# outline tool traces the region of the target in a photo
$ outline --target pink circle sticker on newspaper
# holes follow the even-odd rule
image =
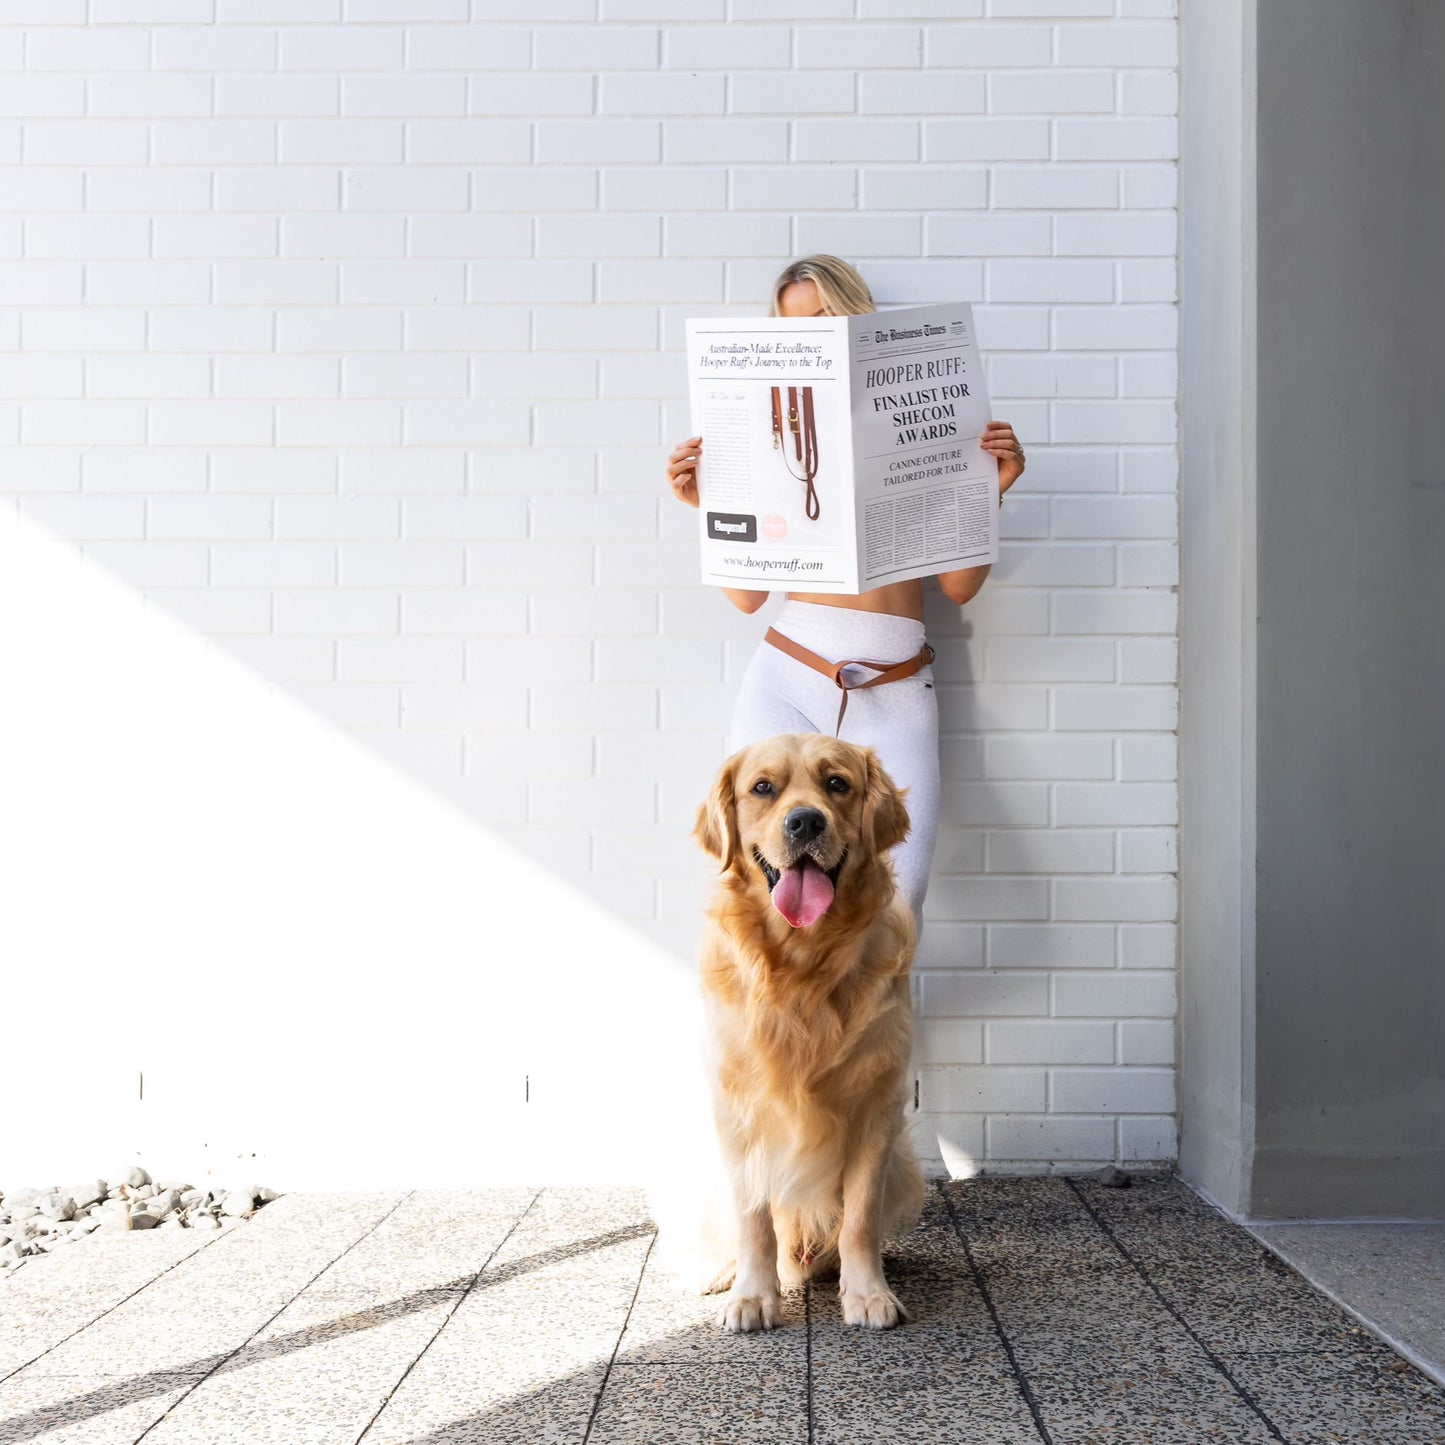
[[[769,513],[762,518],[761,527],[763,536],[770,541],[781,541],[787,536],[787,520],[779,513]]]

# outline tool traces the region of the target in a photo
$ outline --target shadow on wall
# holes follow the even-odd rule
[[[27,1104],[7,1117],[1,1184],[93,1174],[137,1160],[195,1182],[259,1179],[281,1190],[498,1183],[527,1179],[640,1182],[702,1114],[692,959],[677,958],[171,618],[32,522],[0,508],[0,674],[5,680],[5,747],[0,753],[0,873],[7,891],[0,932],[7,987],[6,1077],[25,1080]]]

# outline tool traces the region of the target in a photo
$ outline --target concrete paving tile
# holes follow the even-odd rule
[[[883,1253],[886,1276],[891,1279],[895,1276],[952,1278],[971,1273],[966,1251],[955,1230],[937,1183],[930,1183],[919,1223],[913,1230],[890,1238],[884,1242]]]
[[[75,1375],[126,1377],[141,1374],[182,1374],[196,1376],[207,1373],[269,1321],[281,1304],[248,1305],[234,1299],[221,1301],[210,1295],[204,1302],[205,1309],[169,1315],[129,1313],[124,1307],[103,1317],[26,1366],[15,1378]]]
[[[806,1369],[807,1337],[804,1290],[799,1288],[783,1294],[783,1323],[776,1329],[749,1334],[728,1333],[717,1322],[726,1294],[704,1295],[689,1292],[666,1275],[649,1271],[643,1279],[629,1317],[617,1359],[630,1364],[742,1365],[800,1371]]]
[[[463,1300],[434,1341],[401,1382],[367,1438],[368,1445],[426,1441],[553,1441],[580,1442],[604,1375],[623,1329],[637,1281],[583,1283],[569,1290],[555,1288],[524,1274],[474,1289]]]
[[[1168,1359],[1180,1364],[1209,1365],[1208,1354],[1181,1324],[1166,1313],[1143,1320],[1082,1311],[1055,1313],[1046,1325],[1025,1328],[1010,1320],[1003,1321],[1018,1368],[1027,1375],[1070,1370],[1081,1360],[1138,1357]]]
[[[336,1257],[317,1281],[319,1287],[341,1289],[390,1288],[465,1288],[487,1264],[512,1228],[514,1216],[475,1212],[434,1217],[392,1215]]]
[[[1228,1270],[1196,1265],[1167,1272],[1151,1272],[1151,1278],[1170,1305],[1208,1346],[1217,1351],[1233,1350],[1288,1351],[1308,1349],[1337,1352],[1353,1348],[1355,1320],[1303,1280],[1262,1278],[1254,1272]]]
[[[1042,1350],[1057,1342],[1064,1348],[1107,1349],[1133,1342],[1169,1339],[1180,1345],[1189,1337],[1181,1324],[1135,1276],[1120,1275],[1112,1279],[1099,1275],[1088,1288],[1064,1289],[1041,1279],[1033,1289],[989,1290],[1003,1330],[1017,1347],[1022,1341],[1037,1341]]]
[[[1108,1220],[1165,1214],[1181,1214],[1197,1218],[1228,1219],[1223,1213],[1174,1175],[1131,1173],[1131,1184],[1125,1188],[1107,1187],[1091,1176],[1075,1176],[1070,1180],[1087,1202]]]
[[[0,1445],[121,1445],[131,1445],[195,1383],[190,1376],[157,1376],[138,1383],[113,1378],[70,1375],[15,1378],[0,1385]]]
[[[407,1381],[388,1401],[365,1438],[365,1445],[581,1445],[607,1370],[603,1363],[570,1375],[526,1388],[488,1390],[464,1372],[452,1380],[434,1378],[428,1393],[407,1388]]]
[[[970,1237],[969,1246],[975,1265],[988,1278],[1086,1275],[1132,1268],[1127,1258],[1098,1230],[1075,1230],[1071,1228],[1037,1234],[1009,1229],[993,1237]]]
[[[610,1374],[589,1440],[589,1445],[716,1445],[721,1440],[733,1445],[806,1445],[808,1432],[805,1380],[795,1371],[758,1365],[712,1366],[695,1370],[683,1365],[618,1364]]]
[[[276,1238],[243,1223],[206,1247],[195,1249],[109,1308],[93,1311],[83,1327],[26,1366],[27,1372],[50,1375],[118,1375],[138,1373],[204,1373],[268,1323],[349,1241],[319,1240],[277,1248]],[[111,1253],[123,1253],[130,1236],[120,1236]],[[351,1236],[372,1225],[354,1223],[348,1228]]]
[[[909,1316],[902,1325],[886,1331],[850,1326],[843,1322],[840,1298],[835,1284],[814,1284],[812,1295],[812,1358],[815,1365],[838,1359],[854,1367],[882,1367],[900,1358],[920,1359],[936,1352],[956,1358],[994,1355],[1006,1362],[995,1325],[972,1277],[956,1281],[916,1279],[895,1291]]]
[[[965,1226],[992,1221],[1030,1223],[1038,1227],[1088,1216],[1084,1206],[1062,1178],[1051,1176],[1032,1178],[1012,1178],[980,1175],[969,1179],[940,1181],[941,1190]]]
[[[348,1226],[374,1224],[415,1192],[403,1189],[380,1191],[307,1191],[285,1194],[263,1206],[246,1222],[253,1227],[268,1229],[290,1227],[312,1228],[333,1221],[343,1221]]]
[[[1015,1254],[1005,1258],[980,1263],[980,1272],[990,1296],[1001,1309],[1008,1304],[1041,1302],[1105,1307],[1112,1299],[1116,1304],[1140,1302],[1154,1298],[1144,1278],[1122,1257],[1060,1263]]]
[[[1040,1439],[1025,1399],[1013,1377],[980,1368],[977,1361],[941,1359],[901,1362],[876,1373],[847,1369],[835,1363],[813,1371],[813,1445],[948,1445],[964,1441],[990,1445],[1037,1445]]]
[[[455,1301],[451,1295],[389,1303],[311,1299],[284,1313],[235,1356],[199,1384],[146,1440],[160,1445],[235,1440],[327,1442],[331,1445],[351,1445],[368,1425],[403,1375],[430,1343]]]
[[[352,1445],[384,1403],[385,1391],[365,1392],[312,1380],[309,1392],[278,1397],[270,1392],[269,1382],[209,1381],[185,1397],[145,1438],[145,1445],[236,1445],[242,1442],[283,1442],[287,1445]]]
[[[1070,1369],[1028,1373],[1027,1377],[1044,1422],[1057,1445],[1200,1445],[1205,1441],[1227,1441],[1231,1445],[1267,1445],[1278,1440],[1222,1374],[1209,1363],[1184,1360],[1167,1352],[1084,1355]]]
[[[584,1282],[568,1289],[556,1289],[526,1276],[488,1287],[482,1283],[462,1297],[446,1328],[449,1340],[465,1334],[476,1344],[491,1340],[499,1345],[510,1344],[520,1350],[541,1346],[549,1334],[577,1337],[589,1331],[608,1336],[614,1345],[621,1334],[633,1299],[636,1281]]]
[[[653,1237],[651,1226],[644,1223],[611,1225],[603,1224],[568,1232],[553,1227],[532,1231],[516,1230],[484,1270],[482,1281],[492,1283],[526,1275],[535,1277],[538,1283],[563,1288],[584,1282],[606,1283],[629,1279],[635,1286],[651,1248]]]
[[[398,1334],[407,1338],[419,1330],[424,1345],[461,1301],[462,1292],[421,1290],[399,1295],[361,1291],[335,1292],[309,1291],[296,1298],[259,1331],[235,1358],[238,1366],[258,1357],[268,1357],[304,1349],[319,1351],[306,1357],[310,1360],[322,1359],[321,1348],[335,1341],[345,1342],[347,1352],[365,1349],[395,1353],[389,1341]]]
[[[568,1292],[539,1287],[530,1278],[519,1278],[490,1288],[469,1292],[397,1391],[402,1406],[414,1396],[438,1391],[460,1417],[468,1412],[462,1407],[484,1401],[494,1403],[606,1366],[617,1347],[636,1285],[584,1285]]]
[[[67,1257],[47,1257],[24,1283],[18,1275],[0,1283],[0,1378],[38,1358],[107,1313],[173,1267],[215,1242],[181,1231],[167,1231],[167,1236],[152,1244],[153,1232],[110,1236],[103,1240],[94,1237],[67,1247]],[[148,1241],[135,1250],[127,1247],[142,1240]]]
[[[644,1190],[622,1188],[544,1189],[520,1220],[492,1263],[499,1268],[531,1255],[606,1237],[636,1237],[653,1235],[656,1227],[648,1215]]]
[[[814,1286],[812,1360],[814,1439],[817,1445],[906,1439],[922,1445],[965,1438],[1037,1442],[1038,1436],[999,1337],[972,1276],[960,1280],[914,1279],[898,1290],[910,1318],[896,1329],[881,1331],[845,1326],[836,1290]],[[987,1420],[987,1430],[970,1437],[959,1437],[962,1425]]]
[[[1292,1445],[1436,1445],[1445,1438],[1445,1389],[1406,1362],[1381,1342],[1367,1336],[1350,1353],[1227,1353],[1222,1356],[1231,1374],[1250,1392]]]
[[[1212,1265],[1248,1265],[1274,1269],[1282,1273],[1293,1273],[1246,1230],[1221,1217],[1211,1218],[1174,1211],[1162,1215],[1134,1214],[1111,1221],[1109,1226],[1122,1247],[1142,1263],[1157,1261],[1161,1263],[1198,1261]]]
[[[67,1282],[158,1272],[186,1256],[216,1244],[222,1238],[217,1232],[161,1228],[139,1231],[99,1229],[82,1240],[63,1245],[53,1253],[27,1260],[25,1268],[16,1272],[6,1281],[0,1281],[0,1298],[15,1298],[47,1293]]]
[[[475,1189],[419,1189],[409,1192],[406,1198],[407,1205],[423,1215],[438,1217],[470,1212],[520,1217],[541,1191],[536,1185]]]

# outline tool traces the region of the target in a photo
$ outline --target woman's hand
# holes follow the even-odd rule
[[[680,500],[694,508],[699,506],[696,470],[702,446],[702,438],[698,436],[684,441],[674,448],[669,457],[668,468],[668,480],[674,495]]]
[[[989,421],[980,440],[980,446],[998,460],[1000,498],[1025,470],[1025,458],[1023,450],[1010,424],[1000,421]]]

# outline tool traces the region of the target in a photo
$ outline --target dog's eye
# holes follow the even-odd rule
[[[839,775],[831,775],[827,781],[827,787],[830,792],[842,794],[849,792],[849,784],[847,780]]]
[[[773,796],[775,793],[775,789],[772,783],[765,779],[760,779],[755,784],[752,790],[755,795],[762,796]]]

